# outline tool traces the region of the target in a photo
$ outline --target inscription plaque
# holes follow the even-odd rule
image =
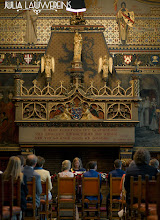
[[[36,128],[30,127],[20,127],[19,132],[19,141],[21,144],[24,143],[134,143],[135,139],[135,128],[133,127],[128,128],[126,127],[117,127],[113,128],[109,127],[105,128],[73,128],[66,128],[64,127],[60,128],[54,127],[50,128],[34,127]]]

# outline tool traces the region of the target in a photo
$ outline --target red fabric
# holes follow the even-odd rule
[[[45,199],[41,199],[40,202],[42,204],[46,204],[46,200]],[[52,200],[47,201],[49,202],[50,205],[52,202]]]
[[[33,204],[31,203],[27,203],[27,208],[32,209],[33,208]]]
[[[100,211],[103,212],[104,211],[105,212],[106,211],[106,207],[100,207]]]
[[[74,200],[72,199],[60,199],[60,202],[72,202]]]
[[[13,206],[13,214],[15,215],[20,213],[21,209],[21,207],[15,206]],[[3,206],[3,211],[5,212],[9,212],[10,208],[9,206]]]
[[[123,180],[126,174],[123,174],[122,179],[121,177],[120,189],[122,192]]]

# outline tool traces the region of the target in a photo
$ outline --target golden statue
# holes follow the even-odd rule
[[[51,74],[54,73],[55,69],[55,62],[54,58],[49,55],[44,55],[41,59],[41,73],[43,73],[45,69],[45,77],[47,78],[51,78]]]
[[[99,58],[98,73],[104,72],[103,73],[102,78],[106,81],[108,77],[108,75],[109,71],[112,75],[113,60],[111,56],[110,58],[108,55],[105,55],[102,59],[102,57]]]
[[[74,37],[74,56],[73,61],[76,62],[81,62],[81,58],[82,46],[82,40],[83,42],[81,34],[77,33],[79,32],[77,30]]]

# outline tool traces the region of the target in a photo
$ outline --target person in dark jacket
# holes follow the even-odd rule
[[[32,154],[30,155],[28,155],[26,161],[26,165],[23,170],[24,171],[22,171],[25,176],[26,174],[27,180],[27,181],[31,181],[33,177],[34,176],[35,176],[36,182],[36,206],[39,207],[40,203],[40,195],[42,192],[41,178],[39,174],[34,171],[34,167],[35,167],[37,162],[37,158],[36,155]]]
[[[122,174],[126,174],[124,173],[126,172],[121,169],[122,167],[122,161],[118,159],[117,158],[114,162],[114,167],[115,169],[109,172],[108,176],[108,180],[107,180],[109,187],[110,185],[110,176],[112,173],[112,177],[121,177],[124,175]],[[108,214],[108,209],[110,204],[109,200],[110,196],[110,194],[109,192],[106,198],[106,203],[107,217],[109,213]],[[114,196],[114,199],[120,199],[120,196]]]
[[[144,148],[140,148],[135,152],[134,157],[135,165],[131,167],[127,168],[126,173],[124,186],[126,191],[126,200],[128,204],[130,201],[130,177],[133,176],[136,181],[138,179],[138,175],[141,175],[143,180],[144,178],[145,180],[145,175],[149,175],[149,178],[152,179],[152,176],[156,176],[157,172],[158,172],[157,169],[149,165],[150,159],[150,154],[148,150]]]
[[[96,171],[97,169],[97,162],[95,161],[90,161],[88,164],[89,171],[86,172],[82,175],[85,177],[98,177],[99,175],[100,179],[100,187],[101,185],[102,178],[100,173]],[[88,196],[87,199],[90,200],[97,200],[97,197],[95,196]],[[100,193],[100,199],[102,202],[102,196]]]

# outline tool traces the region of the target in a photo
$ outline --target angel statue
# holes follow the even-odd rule
[[[102,59],[102,57],[99,58],[98,73],[102,73],[101,72],[103,73],[102,77],[104,80],[105,81],[107,80],[109,71],[111,73],[112,73],[113,61],[112,57],[108,57],[108,55],[105,55]]]
[[[48,80],[49,79],[51,78],[51,74],[54,73],[55,69],[55,62],[54,57],[52,57],[49,55],[43,55],[45,56],[41,57],[41,73],[43,73],[45,69],[45,76]]]

